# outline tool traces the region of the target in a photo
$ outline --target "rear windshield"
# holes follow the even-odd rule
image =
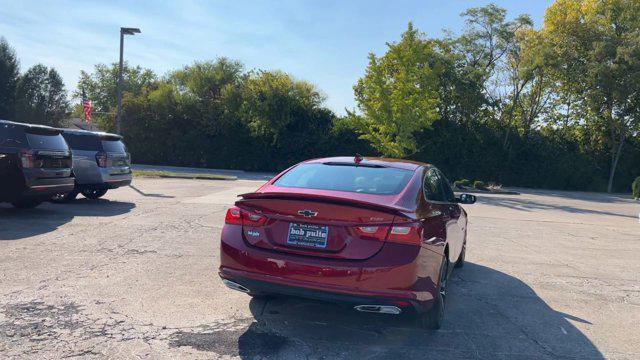
[[[68,150],[68,146],[61,134],[51,135],[45,135],[39,134],[27,133],[26,136],[28,142],[31,148],[36,149],[62,150]]]
[[[409,170],[393,168],[343,165],[311,164],[301,164],[290,170],[275,181],[274,185],[285,187],[341,191],[383,195],[399,194],[406,185],[413,173]]]
[[[103,140],[102,142],[103,150],[106,152],[124,153],[126,150],[124,145],[122,141],[116,140],[117,141],[107,140]]]
[[[24,133],[23,128],[10,124],[4,124],[0,123],[0,147],[15,147],[22,148],[27,147],[26,140]]]
[[[92,151],[100,151],[101,147],[100,138],[96,136],[87,135],[65,134],[64,133],[64,137],[69,145],[71,149],[75,150]]]

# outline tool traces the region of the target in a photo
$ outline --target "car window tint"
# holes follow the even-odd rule
[[[447,178],[441,173],[439,173],[439,177],[441,180],[441,184],[443,191],[445,201],[450,202],[455,202],[455,196]]]
[[[311,164],[301,164],[290,170],[275,181],[273,185],[284,187],[342,191],[382,195],[399,194],[412,176],[413,171],[402,169],[382,167],[375,167],[344,165],[334,165],[315,163]]]
[[[9,124],[0,124],[0,147],[9,147],[13,148],[16,147],[20,148],[24,148],[28,147],[24,133],[23,128],[21,127]]]
[[[423,189],[425,200],[430,201],[445,201],[445,198],[438,173],[435,169],[431,168],[427,172],[424,178]]]
[[[99,137],[95,136],[70,134],[64,134],[65,139],[73,150],[91,151],[101,151],[101,145]]]
[[[126,152],[126,149],[122,141],[116,140],[117,141],[107,140],[103,140],[102,143],[103,150],[106,152],[113,152],[122,153]]]
[[[27,133],[26,136],[28,142],[31,148],[37,149],[60,150],[68,150],[68,146],[61,134],[51,135],[35,134],[31,133]]]

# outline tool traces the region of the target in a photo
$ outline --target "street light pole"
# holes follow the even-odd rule
[[[139,28],[129,28],[121,27],[120,32],[120,42],[119,65],[119,72],[117,86],[117,108],[116,129],[116,133],[120,134],[121,130],[122,104],[122,97],[123,75],[123,67],[124,63],[123,56],[123,51],[124,35],[134,35],[141,32]]]

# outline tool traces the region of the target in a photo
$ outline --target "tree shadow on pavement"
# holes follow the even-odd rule
[[[127,213],[135,208],[135,204],[128,202],[112,201],[104,199],[92,200],[82,198],[65,204],[44,203],[37,207],[32,209],[16,209],[8,204],[0,204],[0,240],[18,240],[50,232],[55,230],[62,225],[70,221],[76,217],[105,217],[121,215]]]
[[[557,210],[577,214],[585,214],[611,216],[635,219],[638,216],[631,213],[627,214],[589,208],[587,204],[585,207],[580,207],[568,205],[563,205],[546,203],[524,198],[514,197],[504,197],[479,197],[477,202],[494,206],[504,207],[515,210],[529,212],[543,210]],[[624,212],[624,207],[619,209]]]
[[[526,284],[514,277],[487,267],[468,262],[463,269],[456,269],[452,276],[445,323],[442,329],[435,331],[420,330],[411,317],[359,313],[345,306],[293,298],[251,299],[250,308],[255,320],[237,339],[238,356],[248,359],[256,357],[274,358],[381,358],[447,358],[530,359],[579,358],[602,359],[603,355],[591,341],[568,320],[587,326],[591,321],[553,310]]]

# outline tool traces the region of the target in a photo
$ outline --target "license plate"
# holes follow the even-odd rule
[[[320,248],[326,248],[328,236],[328,226],[324,226],[290,223],[287,241],[288,244]]]

